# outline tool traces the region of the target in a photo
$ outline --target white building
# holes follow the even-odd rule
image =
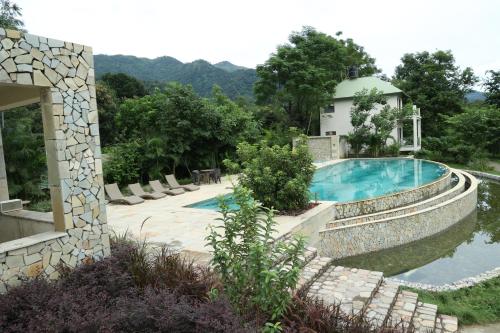
[[[387,104],[392,107],[402,108],[404,92],[391,84],[376,77],[363,77],[359,78],[347,79],[337,85],[335,94],[332,103],[327,107],[321,111],[320,120],[320,126],[321,136],[345,136],[354,130],[351,124],[351,110],[353,106],[353,98],[356,93],[364,89],[370,90],[374,88],[384,93],[387,98]],[[413,105],[415,113],[407,120],[413,124],[412,132],[405,136],[402,125],[397,125],[390,134],[401,146],[400,151],[417,151],[421,149],[421,124],[420,109]],[[379,105],[373,109],[372,114],[376,114],[380,110],[381,106]]]

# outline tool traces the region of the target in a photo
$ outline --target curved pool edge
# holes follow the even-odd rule
[[[413,159],[435,164],[439,165],[447,170],[444,174],[435,180],[414,188],[367,199],[338,203],[335,206],[335,219],[342,219],[375,213],[400,207],[413,204],[419,201],[425,200],[446,190],[451,185],[451,168],[442,163],[423,159]],[[378,158],[378,160],[401,159],[406,158]],[[360,159],[347,159],[344,161],[353,160],[374,160],[372,159]]]
[[[463,192],[445,202],[410,213],[399,216],[385,218],[379,220],[321,230],[319,248],[322,254],[329,256],[335,259],[339,259],[390,248],[410,243],[440,233],[464,218],[476,209],[478,180],[470,174],[464,171],[460,171],[468,180],[469,187]]]

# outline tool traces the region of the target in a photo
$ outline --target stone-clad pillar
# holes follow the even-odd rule
[[[5,160],[4,156],[3,143],[1,127],[0,125],[0,201],[2,201],[9,200],[8,183],[7,184],[6,167]]]
[[[0,29],[0,83],[34,86],[40,88],[40,96],[49,178],[49,184],[56,231],[65,231],[69,237],[62,255],[62,260],[73,267],[87,257],[97,259],[110,254],[108,229],[106,218],[101,151],[99,134],[92,49],[88,46],[7,30]]]

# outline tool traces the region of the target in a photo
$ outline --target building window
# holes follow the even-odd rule
[[[325,133],[326,136],[331,136],[336,135],[336,131],[328,131],[326,132]]]
[[[335,109],[334,104],[331,104],[329,105],[325,108],[324,113],[334,113],[335,111]]]

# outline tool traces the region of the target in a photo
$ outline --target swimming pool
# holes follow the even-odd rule
[[[316,170],[310,188],[312,200],[347,202],[377,197],[418,187],[437,180],[447,172],[447,168],[440,164],[418,159],[392,158],[390,159],[356,159],[348,160],[324,167]],[[186,207],[203,209],[218,210],[218,198],[212,198],[192,204]],[[230,194],[226,197],[231,200]]]

